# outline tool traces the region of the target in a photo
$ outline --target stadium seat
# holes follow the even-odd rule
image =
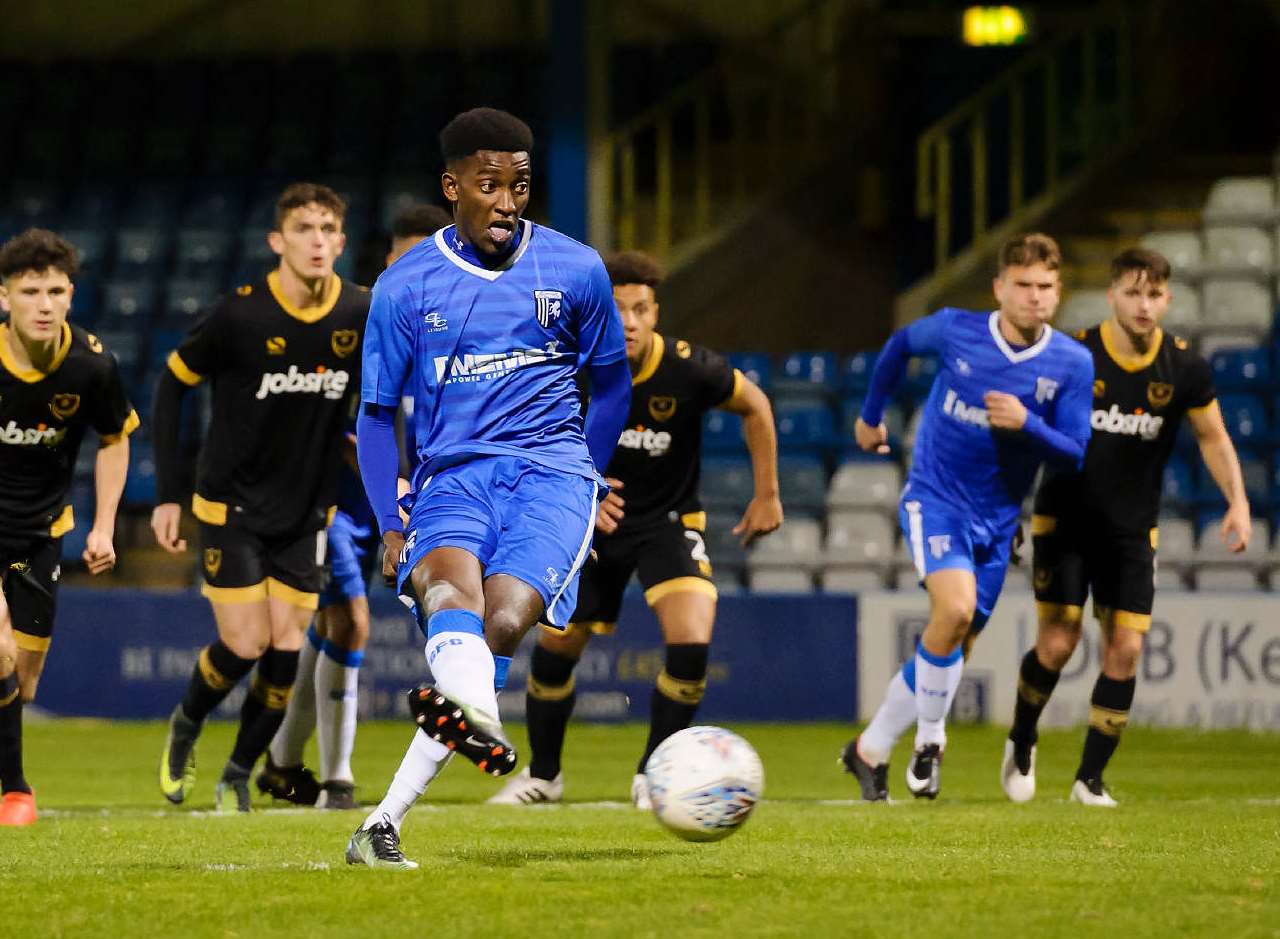
[[[834,474],[827,495],[827,510],[872,508],[887,512],[894,510],[902,485],[902,474],[898,466],[892,463],[851,462],[841,465]]]
[[[1251,331],[1260,336],[1270,329],[1273,316],[1273,299],[1270,287],[1254,280],[1228,279],[1207,279],[1203,289],[1203,320],[1206,328],[1233,328]]]
[[[76,248],[82,269],[100,274],[105,270],[110,248],[110,231],[94,228],[79,228],[75,229],[64,229],[60,234]],[[79,280],[77,280],[77,291],[79,288]]]
[[[893,562],[897,528],[883,511],[835,511],[828,518],[822,561],[824,568],[853,566],[886,568]]]
[[[731,365],[740,371],[756,385],[767,392],[771,389],[772,369],[772,363],[767,353],[749,352],[730,353],[727,358]]]
[[[813,591],[813,577],[806,571],[787,568],[766,567],[750,569],[749,576],[751,590],[755,592],[798,593],[809,593]]]
[[[100,280],[95,270],[81,270],[75,279],[71,311],[72,322],[86,328],[95,325],[100,315],[102,289]]]
[[[788,516],[778,530],[756,542],[748,557],[748,565],[753,568],[765,562],[784,563],[812,567],[820,561],[822,550],[821,526],[814,518],[794,514]]]
[[[1218,227],[1207,229],[1205,233],[1206,267],[1216,274],[1220,273],[1225,276],[1238,275],[1242,273],[1269,276],[1274,272],[1276,264],[1274,243],[1270,232],[1256,227]]]
[[[126,228],[119,231],[116,243],[116,258],[112,273],[114,277],[140,277],[151,276],[159,273],[166,260],[168,241],[160,230],[152,228]]]
[[[1166,466],[1163,477],[1162,500],[1165,504],[1175,508],[1186,508],[1194,502],[1197,496],[1197,492],[1192,463],[1175,455]]]
[[[718,454],[737,454],[746,452],[745,444],[742,434],[742,418],[735,414],[720,410],[712,410],[707,413],[704,419],[702,440],[704,453],[709,455]]]
[[[1163,254],[1170,263],[1175,277],[1181,279],[1195,279],[1199,274],[1203,266],[1203,245],[1200,233],[1195,231],[1162,231],[1149,233],[1141,239],[1140,246]]]
[[[1218,180],[1212,186],[1204,208],[1203,217],[1206,225],[1233,224],[1272,224],[1277,218],[1276,184],[1272,178],[1264,176],[1252,177],[1231,177]]]
[[[743,593],[743,568],[739,566],[713,566],[712,581],[720,596],[733,595]]]
[[[156,467],[150,441],[135,434],[130,440],[129,467],[123,498],[124,504],[132,506],[150,506],[156,503]]]
[[[1265,533],[1267,529],[1265,518],[1253,518],[1253,530],[1255,535],[1246,551],[1238,554],[1232,553],[1221,537],[1221,519],[1220,514],[1207,518],[1202,522],[1195,558],[1197,565],[1205,564],[1241,567],[1256,567],[1259,559],[1265,550],[1266,542]]]
[[[838,365],[836,357],[833,353],[817,351],[791,353],[784,359],[774,384],[774,391],[786,390],[791,392],[806,391],[822,396],[834,395],[838,382]]]
[[[741,569],[745,565],[746,551],[742,545],[740,537],[734,534],[732,529],[738,522],[743,505],[730,509],[724,509],[708,506],[708,519],[704,540],[714,568],[727,565]]]
[[[1162,518],[1159,523],[1158,557],[1161,564],[1183,565],[1190,562],[1195,556],[1195,544],[1194,529],[1190,522],[1183,518]]]
[[[118,190],[114,184],[101,182],[87,182],[72,191],[63,214],[64,222],[68,229],[97,230],[109,238],[114,228],[121,200]]]
[[[782,501],[788,510],[818,513],[822,511],[826,502],[827,476],[824,463],[819,459],[787,455],[779,460],[778,473]]]
[[[874,351],[861,351],[846,358],[841,365],[839,388],[842,394],[849,395],[863,396],[869,386],[872,373],[879,354]]]
[[[775,410],[779,452],[790,454],[821,455],[829,449],[843,443],[836,433],[835,417],[830,407],[820,404],[806,406],[789,403]]]
[[[908,361],[905,378],[899,388],[899,397],[917,401],[922,400],[928,396],[939,370],[939,363],[935,356],[914,356]]]
[[[233,248],[233,238],[223,230],[217,229],[198,228],[181,230],[177,233],[174,274],[183,278],[212,278],[220,283],[230,260]]]
[[[1220,392],[1248,391],[1260,392],[1271,386],[1270,351],[1263,347],[1225,349],[1213,352],[1210,358],[1215,388]]]
[[[119,364],[120,370],[127,375],[132,375],[136,370],[141,360],[142,348],[142,341],[140,333],[129,331],[103,331],[96,334],[105,348],[115,356]]]
[[[882,590],[886,588],[887,571],[873,568],[838,568],[825,570],[819,576],[821,589],[827,593],[862,593]]]
[[[1194,583],[1197,591],[1253,592],[1259,588],[1258,572],[1250,566],[1231,566],[1211,565],[1198,567],[1194,574]]]
[[[11,184],[9,199],[3,214],[12,215],[16,221],[16,228],[20,229],[35,225],[49,227],[56,224],[55,220],[61,201],[61,190],[56,182],[36,179],[14,179]]]
[[[382,200],[379,207],[377,220],[381,228],[389,231],[393,221],[400,212],[414,205],[435,200],[430,194],[431,190],[423,176],[416,174],[408,177],[398,177],[384,181]]]
[[[220,280],[211,279],[174,278],[167,283],[165,292],[164,315],[167,322],[174,325],[179,325],[191,321],[195,316],[214,302],[220,295]]]
[[[1108,318],[1111,313],[1105,290],[1075,290],[1069,292],[1060,306],[1052,324],[1058,330],[1071,334],[1083,329],[1087,329]]]
[[[277,257],[267,242],[269,227],[249,227],[242,230],[239,236],[238,257],[231,283],[232,286],[258,281],[277,264]]]
[[[1269,501],[1270,476],[1267,462],[1251,455],[1249,451],[1243,450],[1239,454],[1247,498],[1255,511],[1264,513]],[[1196,502],[1201,509],[1218,507],[1219,512],[1225,510],[1225,499],[1209,472],[1205,470],[1200,473],[1199,483],[1196,489]]]
[[[1171,284],[1171,300],[1161,327],[1173,335],[1188,338],[1194,338],[1202,331],[1204,324],[1200,289],[1196,286],[1183,281],[1176,281]]]
[[[157,289],[151,280],[121,280],[107,283],[104,287],[101,307],[103,328],[114,329],[129,328],[144,329],[143,325],[157,307]]]
[[[710,457],[702,462],[700,478],[700,501],[710,510],[721,508],[731,512],[742,512],[754,495],[754,479],[751,464],[746,458]]]
[[[1237,446],[1247,445],[1257,448],[1270,441],[1270,429],[1266,410],[1259,398],[1253,395],[1236,393],[1223,395],[1218,399],[1228,432]]]
[[[123,208],[121,220],[126,227],[161,229],[171,226],[176,220],[181,200],[181,192],[179,184],[151,179],[139,181],[132,191],[132,195]]]

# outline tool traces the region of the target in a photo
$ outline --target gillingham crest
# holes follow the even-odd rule
[[[552,322],[558,319],[561,313],[563,294],[558,290],[535,290],[534,295],[537,321],[544,328],[549,328]]]

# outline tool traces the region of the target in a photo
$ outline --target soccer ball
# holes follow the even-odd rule
[[[744,823],[763,794],[764,774],[762,763],[751,745],[741,737],[725,729],[712,726],[694,726],[678,732],[662,742],[648,760],[645,770],[653,812],[663,825],[681,838],[692,841],[715,841],[725,838]]]

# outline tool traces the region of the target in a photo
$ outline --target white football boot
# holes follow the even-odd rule
[[[1007,797],[1015,803],[1024,803],[1029,801],[1035,796],[1036,784],[1035,768],[1036,764],[1036,745],[1031,745],[1029,755],[1028,772],[1022,773],[1015,758],[1015,742],[1006,738],[1003,760],[1000,771],[1000,783]]]
[[[1112,808],[1118,806],[1118,802],[1112,797],[1103,785],[1100,777],[1087,782],[1079,779],[1075,780],[1071,789],[1069,801],[1088,806]]]
[[[562,772],[550,781],[532,777],[529,767],[525,767],[521,772],[514,777],[497,793],[487,800],[487,804],[498,805],[526,805],[558,803],[562,801],[564,788]]]

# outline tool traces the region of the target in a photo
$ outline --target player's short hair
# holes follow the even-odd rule
[[[1172,267],[1167,258],[1159,252],[1144,248],[1137,247],[1127,249],[1115,257],[1111,264],[1111,283],[1116,283],[1127,274],[1133,272],[1145,273],[1147,283],[1168,283],[1172,274]]]
[[[645,285],[655,289],[665,280],[665,271],[656,257],[642,251],[631,250],[611,253],[603,259],[612,284],[616,286],[635,284]]]
[[[73,280],[79,271],[79,260],[78,253],[72,244],[52,231],[40,228],[30,228],[11,238],[0,247],[0,279],[7,279],[29,272],[42,273],[51,268],[61,271]]]
[[[347,203],[336,191],[325,185],[308,182],[296,182],[288,186],[281,194],[277,201],[275,209],[275,231],[282,230],[284,220],[291,211],[314,203],[331,211],[340,222],[345,218]]]
[[[458,114],[439,133],[439,142],[446,165],[482,150],[532,153],[534,144],[533,133],[526,123],[508,112],[488,107],[480,107]]]
[[[1063,261],[1058,242],[1049,235],[1037,232],[1022,235],[1003,244],[998,255],[998,272],[1002,273],[1011,266],[1028,266],[1041,263],[1050,270],[1059,270]]]
[[[413,205],[399,212],[393,220],[391,233],[393,238],[404,238],[418,236],[430,236],[440,229],[452,224],[453,219],[449,212],[442,207],[432,204],[423,203]]]

